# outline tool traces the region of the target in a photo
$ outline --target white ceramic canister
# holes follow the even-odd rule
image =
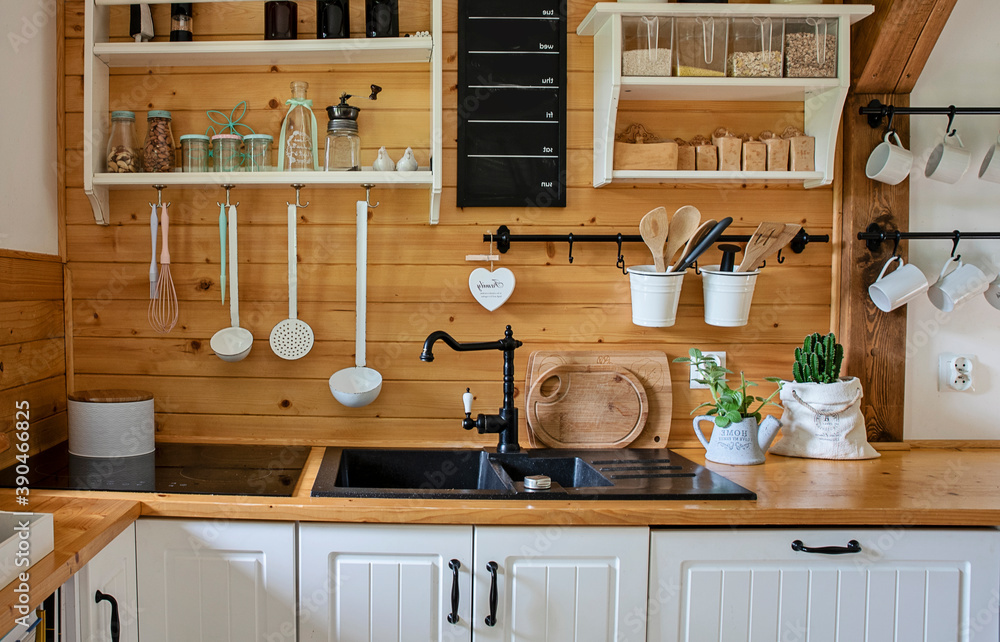
[[[654,265],[636,265],[628,268],[631,292],[632,320],[635,325],[650,327],[669,327],[674,325],[684,276],[684,272],[657,272]]]
[[[89,457],[124,457],[148,454],[155,450],[154,402],[152,393],[138,390],[111,389],[78,391],[68,395],[68,416],[69,452],[74,455]]]
[[[719,270],[720,265],[711,265],[701,269],[704,299],[704,316],[706,324],[721,327],[745,326],[747,322],[756,280],[760,270],[749,272],[725,272]]]

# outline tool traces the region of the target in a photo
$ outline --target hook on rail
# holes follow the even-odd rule
[[[956,256],[957,247],[961,239],[961,232],[957,229],[953,231],[953,245],[951,253],[951,257],[956,261],[961,261],[961,254]]]
[[[375,209],[379,206],[380,202],[375,202],[377,203],[372,204],[370,197],[371,189],[376,186],[373,184],[362,184],[366,191],[366,202],[369,208]]]
[[[625,261],[624,257],[622,253],[622,248],[623,236],[620,232],[617,235],[617,255],[616,267],[620,268],[623,274],[627,275],[628,274],[627,270],[625,266]]]
[[[151,186],[157,191],[157,201],[155,204],[151,202],[148,203],[151,207],[164,206],[162,199],[162,190],[167,187],[164,185],[155,185]],[[166,207],[170,207],[171,203],[167,202],[165,205]]]
[[[570,264],[572,264],[574,259],[573,258],[573,241],[574,243],[573,233],[569,233],[567,236],[569,247],[568,259]]]
[[[230,190],[236,186],[232,184],[225,184],[221,186],[226,190],[226,199],[225,204],[218,202],[216,203],[221,207],[230,207]],[[237,207],[241,204],[238,200],[233,206]]]
[[[957,109],[955,105],[950,105],[948,109],[948,123],[946,129],[946,133],[948,137],[956,136],[957,130],[952,128],[956,113]]]
[[[301,204],[300,199],[300,189],[306,186],[303,184],[292,184],[291,187],[295,189],[296,196],[295,197],[295,204],[298,209],[305,208],[309,206],[310,202],[304,203],[306,204]],[[293,204],[286,201],[286,205],[291,205]]]

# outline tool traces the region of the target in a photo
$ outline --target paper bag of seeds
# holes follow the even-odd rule
[[[712,141],[718,150],[718,169],[721,171],[739,171],[741,163],[741,153],[743,141],[737,137],[724,127],[719,127],[713,134]]]
[[[779,137],[770,131],[765,131],[760,134],[759,139],[766,145],[766,171],[788,171],[789,141]]]
[[[676,138],[675,141],[678,147],[677,165],[677,169],[683,171],[694,171],[696,168],[696,155],[695,148],[689,143],[680,138]]]
[[[807,136],[799,130],[793,127],[789,127],[782,133],[781,138],[789,141],[789,166],[791,171],[815,171],[815,137]]]
[[[698,171],[717,171],[719,168],[719,162],[718,147],[712,143],[710,139],[701,135],[697,135],[689,142],[695,148],[695,169]]]
[[[616,136],[613,153],[613,169],[634,170],[675,170],[677,166],[677,144],[672,141],[662,141],[647,130],[643,125],[635,123]]]
[[[763,142],[755,139],[748,134],[743,134],[740,138],[742,142],[742,160],[741,167],[743,171],[766,171],[766,167],[767,147]]]

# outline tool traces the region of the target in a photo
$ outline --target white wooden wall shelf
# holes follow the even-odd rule
[[[250,187],[277,187],[295,183],[318,187],[362,187],[367,184],[383,187],[428,189],[430,193],[429,224],[438,223],[442,186],[442,0],[431,0],[431,37],[368,38],[279,41],[111,42],[109,31],[109,5],[131,5],[131,0],[86,0],[85,13],[84,107],[84,190],[90,200],[96,223],[104,225],[110,224],[109,189],[145,189],[153,185],[184,187],[236,185]],[[110,68],[118,67],[230,66],[284,64],[392,64],[429,62],[431,160],[434,166],[411,172],[323,172],[147,173],[121,174],[105,172],[104,147],[108,136]],[[242,1],[238,0],[202,0],[198,4]],[[146,0],[152,4],[167,4],[169,0]]]
[[[874,12],[873,5],[853,5],[681,4],[600,2],[595,5],[577,28],[577,35],[594,37],[594,188],[616,181],[635,183],[652,182],[740,182],[801,183],[807,188],[830,184],[833,179],[836,140],[843,107],[850,84],[850,25]],[[613,170],[613,152],[619,100],[788,102],[803,102],[805,133],[816,138],[816,172],[774,172]],[[794,18],[838,18],[838,47],[837,78],[646,77],[622,76],[622,16],[710,16],[718,18],[747,17]]]

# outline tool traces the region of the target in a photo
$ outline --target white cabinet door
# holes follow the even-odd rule
[[[296,637],[295,588],[295,524],[247,521],[142,519],[137,522],[137,567],[140,607],[140,635],[143,642],[294,642]]]
[[[718,640],[722,642],[806,640],[813,642],[939,642],[998,639],[996,602],[1000,593],[1000,532],[990,529],[949,530],[886,528],[882,529],[762,530],[654,530],[651,540],[648,641],[662,642]],[[835,555],[792,550],[793,540],[809,548],[846,547],[852,539],[860,543],[860,551]]]
[[[649,533],[648,528],[614,528],[539,526],[535,527],[482,527],[475,530],[474,606],[473,621],[476,642],[496,641],[541,642],[640,642],[645,639],[646,597],[648,574]],[[490,596],[493,583],[492,565],[495,564],[496,604],[495,623],[486,623],[491,614]]]
[[[471,639],[472,565],[472,526],[351,525],[302,523],[299,532],[300,597],[299,630],[301,642],[338,641],[401,641],[423,642]],[[457,590],[458,599],[457,622],[448,622],[452,611],[451,593]],[[457,585],[452,567],[457,567]]]
[[[111,642],[112,603],[108,600],[94,601],[98,591],[114,599],[117,606],[121,642],[138,642],[139,631],[136,575],[136,554],[135,525],[130,526],[114,539],[71,579],[67,586],[72,586],[72,606],[68,610],[71,615],[67,624],[67,639],[73,642]]]

